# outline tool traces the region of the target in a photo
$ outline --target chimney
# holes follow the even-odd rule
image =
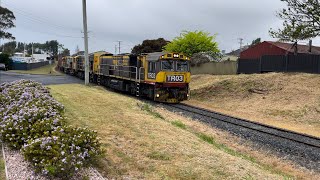
[[[311,54],[312,50],[312,40],[310,38],[309,43],[309,51]]]

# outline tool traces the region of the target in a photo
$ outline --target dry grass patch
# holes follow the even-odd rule
[[[217,76],[211,75],[197,75],[192,78],[191,88],[192,90],[192,99],[188,103],[217,111],[234,116],[248,119],[288,129],[313,135],[320,137],[320,76],[312,74],[298,74],[270,73],[268,74],[238,75]]]
[[[48,65],[38,68],[30,70],[10,70],[10,72],[13,72],[22,74],[26,74],[41,75],[51,75],[55,76],[59,75],[63,75],[63,74],[55,70],[56,64],[55,62],[54,64]]]
[[[190,126],[181,119],[177,118],[171,118],[166,110],[157,111],[150,106],[142,103],[138,100],[115,93],[107,91],[100,87],[86,87],[82,85],[56,85],[49,86],[54,97],[67,107],[65,113],[68,122],[75,125],[86,126],[93,130],[97,130],[106,150],[106,158],[102,160],[99,166],[102,173],[110,178],[123,179],[123,178],[144,179],[238,179],[250,177],[257,179],[280,179],[285,175],[264,168],[260,165],[244,158],[230,154],[205,141],[199,137],[199,135],[189,129],[194,127]]]
[[[163,109],[158,109],[157,111],[164,116],[167,120],[173,124],[178,121],[178,122],[186,127],[185,130],[190,132],[198,136],[202,140],[228,154],[251,162],[260,168],[273,173],[281,175],[283,179],[320,179],[320,174],[310,171],[297,165],[290,161],[285,160],[274,155],[274,153],[267,151],[269,150],[262,149],[251,143],[229,134],[229,133],[218,130],[207,125],[203,123],[192,120],[189,118],[182,117],[181,115],[173,113]],[[250,173],[243,177],[245,179],[258,179]]]

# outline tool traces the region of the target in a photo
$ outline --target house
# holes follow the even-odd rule
[[[247,46],[244,46],[240,49],[234,50],[226,54],[228,56],[234,56],[239,57],[241,52],[249,48],[251,46],[245,45]]]
[[[305,54],[320,55],[320,47],[305,45],[299,45],[301,44],[296,45],[293,43],[274,42],[270,41],[263,41],[265,42],[260,43],[245,50],[240,53],[240,59],[259,59],[263,56],[268,55],[294,55],[296,50],[296,54]]]

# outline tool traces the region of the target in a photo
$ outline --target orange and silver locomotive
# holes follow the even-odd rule
[[[173,103],[177,103],[188,99],[189,95],[189,84],[191,79],[190,68],[190,58],[180,53],[172,53],[160,52],[138,55],[127,54],[119,55],[114,55],[110,53],[102,52],[91,53],[89,57],[90,67],[90,82],[96,83],[108,87],[142,97],[147,97],[159,102]],[[75,68],[77,66],[72,66],[75,67],[69,72],[75,72],[74,74],[83,78],[82,73],[75,73],[80,70]],[[83,58],[75,58],[77,59],[74,63],[79,64],[80,59],[82,65],[84,60]]]

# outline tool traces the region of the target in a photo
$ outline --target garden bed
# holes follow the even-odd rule
[[[22,80],[9,83],[4,83],[0,85],[0,134],[1,140],[12,150],[6,149],[6,151],[9,155],[7,161],[9,170],[17,166],[10,166],[16,163],[25,168],[29,165],[39,175],[43,175],[49,178],[55,178],[70,179],[74,174],[78,174],[83,167],[88,167],[100,157],[103,151],[97,138],[97,133],[86,128],[78,128],[69,126],[65,123],[63,114],[64,106],[55,100],[50,94],[47,88],[38,83],[28,80]],[[28,177],[23,175],[23,173],[15,173],[23,178]],[[20,161],[24,158],[28,163]],[[22,154],[17,153],[19,149]],[[16,177],[12,179],[20,179]]]

